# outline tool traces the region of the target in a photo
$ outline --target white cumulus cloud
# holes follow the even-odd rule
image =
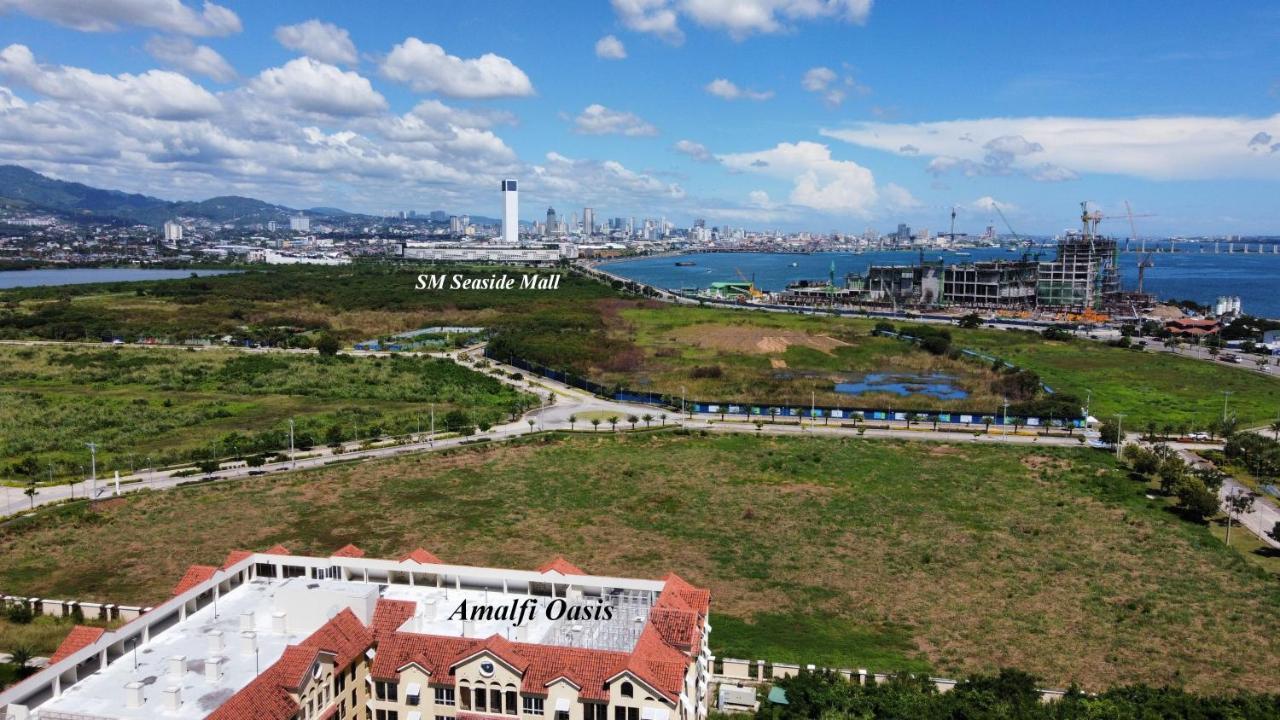
[[[994,212],[997,210],[1004,212],[1011,212],[1017,210],[1016,206],[1011,203],[1000,201],[990,196],[984,196],[972,202],[970,206],[972,209],[984,212]]]
[[[622,42],[615,35],[607,35],[600,38],[595,45],[595,53],[597,57],[604,59],[621,60],[627,57],[626,51]]]
[[[533,85],[527,75],[507,58],[491,53],[472,59],[465,59],[447,54],[441,46],[423,42],[414,36],[394,47],[381,64],[382,73],[388,78],[402,82],[418,92],[435,92],[449,97],[466,98],[487,98],[528,96],[534,93]]]
[[[37,63],[30,49],[24,45],[14,44],[0,50],[0,75],[22,84],[44,96],[110,111],[133,113],[143,117],[168,118],[186,118],[206,116],[219,112],[221,106],[217,98],[185,76],[171,71],[153,70],[137,75],[125,73],[113,76],[75,67],[42,65]]]
[[[686,139],[681,139],[675,143],[673,147],[676,151],[686,155],[700,162],[715,162],[715,156],[702,144]]]
[[[266,69],[251,81],[248,86],[253,93],[270,101],[282,103],[295,110],[334,116],[352,116],[373,114],[388,107],[385,98],[373,88],[368,79],[352,71],[345,71],[335,66],[307,57],[301,57],[290,61],[283,66]]]
[[[680,16],[686,17],[700,26],[725,31],[734,39],[739,41],[755,34],[769,34],[793,31],[797,22],[828,22],[832,21],[862,24],[866,22],[872,7],[872,0],[612,0],[615,11],[622,23],[633,31],[651,33],[677,45],[684,37],[679,25]]]
[[[15,11],[81,31],[92,32],[106,32],[119,30],[123,26],[140,26],[174,33],[198,36],[222,36],[240,32],[242,27],[239,17],[228,8],[206,1],[198,11],[178,0],[0,0],[0,12]]]
[[[156,36],[147,41],[145,48],[149,54],[166,65],[191,73],[204,76],[221,83],[229,83],[237,77],[237,73],[221,54],[209,46],[197,45],[186,37],[164,36]]]
[[[658,134],[657,128],[633,113],[611,109],[599,104],[592,104],[585,108],[574,120],[574,131],[580,134],[595,135],[653,136]]]
[[[826,212],[867,217],[871,215],[880,197],[871,171],[852,161],[834,160],[827,145],[810,142],[787,143],[783,142],[771,149],[757,152],[717,155],[718,159],[728,168],[741,172],[760,173],[792,182],[792,188],[789,198],[791,204]]]
[[[741,88],[731,81],[723,78],[716,78],[703,87],[708,94],[727,100],[733,100],[744,99],[756,101],[768,100],[774,96],[773,91],[758,91]]]
[[[315,19],[311,19],[301,23],[277,27],[274,34],[277,41],[285,47],[326,63],[351,65],[357,62],[358,57],[356,48],[347,30],[330,23]]]
[[[1058,181],[1073,179],[1080,173],[1116,174],[1155,180],[1238,179],[1280,179],[1280,154],[1258,153],[1249,143],[1261,133],[1280,137],[1280,114],[1267,117],[1221,116],[1186,116],[1111,118],[1055,117],[1018,117],[914,123],[858,123],[845,128],[821,130],[823,135],[860,146],[906,155],[902,148],[910,146],[929,161],[927,169],[934,174],[957,172],[968,174],[1022,174],[1035,180]]]

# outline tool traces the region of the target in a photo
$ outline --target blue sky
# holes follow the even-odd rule
[[[330,205],[367,212],[434,209],[498,215],[500,177],[522,179],[522,216],[535,220],[552,204],[564,215],[594,205],[598,216],[667,217],[681,226],[703,216],[712,224],[821,231],[893,227],[899,221],[943,231],[951,205],[958,206],[958,229],[974,231],[999,220],[991,207],[998,203],[1019,232],[1052,233],[1073,225],[1081,199],[1120,214],[1127,199],[1141,215],[1139,233],[1280,233],[1273,197],[1280,186],[1280,5],[1258,2],[925,3],[860,0],[604,0],[600,2],[260,3],[159,0],[0,0],[0,159],[68,179],[173,198],[244,194],[299,207]]]

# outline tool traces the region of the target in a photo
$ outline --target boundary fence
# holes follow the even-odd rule
[[[820,406],[808,404],[786,404],[691,400],[672,395],[637,391],[616,386],[608,387],[564,370],[557,370],[529,360],[511,355],[497,355],[487,346],[483,349],[485,357],[611,400],[651,405],[703,414],[733,415],[765,421],[780,419],[828,419],[846,421],[869,420],[959,424],[974,426],[1009,426],[1035,428],[1063,427],[1082,428],[1085,424],[1085,418],[1043,418],[1028,416],[1004,415],[1000,413],[957,410],[938,411],[922,410],[905,410],[860,406]]]

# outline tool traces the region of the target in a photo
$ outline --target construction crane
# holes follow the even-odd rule
[[[1147,253],[1139,262],[1137,266],[1138,270],[1137,286],[1136,290],[1139,295],[1143,294],[1144,290],[1144,278],[1146,269],[1154,266],[1151,253]]]
[[[734,269],[736,274],[742,281],[748,285],[748,294],[754,299],[758,299],[763,297],[764,293],[757,289],[753,280],[749,280],[739,268],[735,267]]]
[[[996,211],[1019,244],[1023,242],[1021,237],[1019,235],[1012,227],[1010,223],[1000,207],[999,204],[993,201],[992,206]],[[953,210],[953,219],[954,217],[954,208]]]

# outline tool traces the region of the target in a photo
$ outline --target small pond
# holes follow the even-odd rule
[[[869,373],[861,378],[847,382],[837,383],[834,388],[835,392],[852,395],[860,395],[874,393],[888,393],[900,396],[924,395],[944,400],[955,400],[967,398],[968,392],[958,387],[954,377],[939,373],[924,375],[889,373]]]

